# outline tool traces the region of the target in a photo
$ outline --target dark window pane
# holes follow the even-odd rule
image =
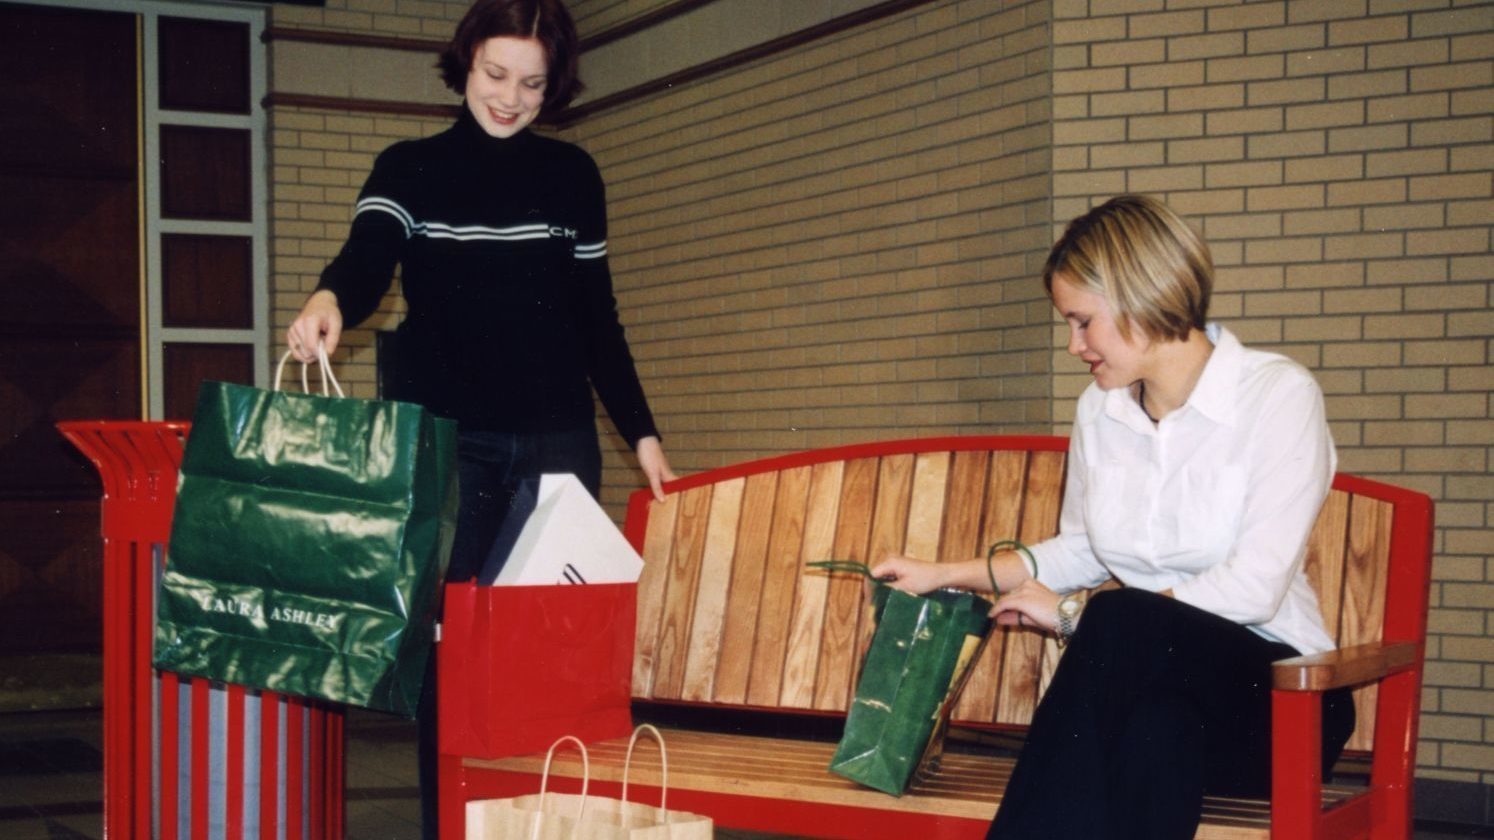
[[[253,383],[253,346],[248,344],[169,343],[164,345],[163,358],[164,411],[166,419],[190,419],[194,412],[201,382],[212,380],[249,384]]]
[[[167,327],[252,328],[252,240],[245,237],[167,234],[162,237],[163,323]]]
[[[169,17],[162,16],[158,23],[160,90],[160,106],[165,109],[220,112],[246,114],[250,112],[249,29],[246,23]]]
[[[250,195],[250,134],[248,130],[209,128],[166,125],[161,127],[161,179],[163,216],[175,218],[244,221],[251,220]]]

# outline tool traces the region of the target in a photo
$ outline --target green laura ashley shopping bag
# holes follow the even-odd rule
[[[431,646],[439,587],[449,555],[456,511],[456,426],[415,404],[317,396],[210,381],[202,386],[182,464],[165,571],[158,592],[154,664],[161,669],[260,688],[413,715]]]
[[[902,795],[918,769],[938,760],[949,714],[973,662],[982,651],[993,622],[987,616],[991,603],[967,592],[940,590],[921,596],[912,595],[877,582],[872,593],[876,625],[842,736],[829,768],[832,772],[891,795]]]

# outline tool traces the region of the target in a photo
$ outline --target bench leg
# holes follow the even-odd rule
[[[1410,836],[1412,825],[1412,795],[1415,758],[1414,749],[1387,749],[1381,745],[1417,744],[1420,699],[1418,690],[1422,684],[1422,669],[1419,664],[1415,668],[1387,676],[1380,684],[1375,739],[1376,748],[1371,781],[1376,798],[1372,837],[1376,840],[1391,840]]]
[[[438,803],[440,834],[441,840],[463,840],[466,834],[465,817],[468,786],[462,757],[441,754],[438,759]]]
[[[1316,692],[1272,690],[1272,836],[1314,840],[1321,837],[1322,805],[1321,739],[1322,721],[1321,694]]]

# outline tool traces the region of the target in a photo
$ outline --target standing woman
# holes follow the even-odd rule
[[[542,112],[560,110],[579,92],[577,34],[561,0],[477,0],[460,23],[438,63],[445,84],[466,97],[455,126],[428,139],[397,143],[380,154],[359,196],[349,238],[288,330],[289,349],[303,362],[315,359],[317,343],[335,351],[344,324],[357,324],[374,312],[399,265],[408,313],[398,329],[390,397],[416,402],[459,423],[460,512],[448,579],[459,582],[477,574],[520,480],[548,472],[573,472],[595,496],[600,488],[601,460],[591,388],[595,389],[614,424],[635,453],[653,493],[662,499],[662,483],[673,479],[617,313],[608,266],[604,187],[598,168],[587,153],[573,145],[534,134],[529,127]],[[425,837],[435,837],[435,758],[433,678],[421,703],[421,785]]]
[[[1193,838],[1207,794],[1264,796],[1270,793],[1270,665],[1275,660],[1334,648],[1303,570],[1307,538],[1331,484],[1336,458],[1318,386],[1306,370],[1283,356],[1247,349],[1225,328],[1206,322],[1213,268],[1207,246],[1172,210],[1148,196],[1119,196],[1075,219],[1052,249],[1042,276],[1054,305],[1071,329],[1068,352],[1087,363],[1095,380],[1078,400],[1058,536],[1032,547],[1037,569],[1010,551],[975,560],[938,565],[892,556],[872,571],[917,594],[944,586],[1001,590],[992,612],[1000,623],[1046,629],[1068,647],[1041,702],[988,836],[1000,838]],[[1354,711],[1347,689],[1325,696],[1323,768],[1331,768],[1353,728]],[[1126,585],[1084,601],[1079,593],[1112,577]]]

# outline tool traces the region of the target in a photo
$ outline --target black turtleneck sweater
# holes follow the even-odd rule
[[[373,313],[399,265],[408,314],[399,328],[392,398],[422,403],[438,414],[457,419],[461,428],[526,432],[583,428],[595,422],[591,385],[629,445],[657,432],[617,314],[607,259],[604,185],[594,161],[579,147],[524,131],[506,140],[487,136],[465,107],[455,126],[431,138],[397,143],[380,154],[359,198],[348,241],[323,273],[318,288],[334,291],[346,324],[355,325]]]

